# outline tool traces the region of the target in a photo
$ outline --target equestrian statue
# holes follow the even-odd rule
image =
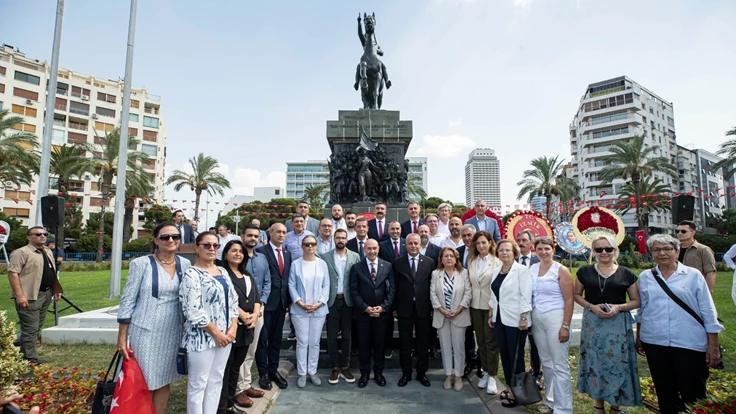
[[[363,17],[365,28],[365,35],[364,35],[360,16],[358,16],[358,32],[359,38],[363,47],[363,54],[357,67],[356,71],[354,87],[357,91],[360,87],[363,104],[363,109],[380,109],[382,104],[383,88],[385,83],[386,89],[390,89],[391,85],[386,68],[378,56],[383,56],[383,52],[377,44],[375,33],[375,13],[369,16],[365,12]]]

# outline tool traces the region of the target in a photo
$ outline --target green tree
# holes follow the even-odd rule
[[[16,219],[8,216],[0,210],[0,221],[6,221],[10,226],[10,236],[4,245],[9,255],[14,250],[28,244],[26,233],[27,227],[24,227],[22,221]]]
[[[417,175],[410,175],[407,180],[406,184],[407,188],[407,193],[409,197],[410,201],[414,201],[418,202],[423,199],[427,197],[427,193],[422,186],[422,181],[421,176]]]
[[[329,183],[322,184],[309,186],[304,189],[304,194],[302,200],[307,201],[310,205],[310,207],[321,209],[325,201],[329,197],[329,193],[323,195],[324,191],[329,188]]]
[[[144,219],[145,221],[143,227],[150,232],[159,224],[166,221],[173,221],[173,213],[167,206],[156,204],[152,204],[144,213]]]
[[[640,189],[640,184],[645,178],[650,177],[656,172],[661,172],[677,180],[678,174],[677,167],[664,157],[652,157],[653,153],[657,147],[645,145],[643,137],[635,136],[629,140],[614,142],[608,150],[614,154],[600,158],[606,166],[600,171],[599,175],[603,182],[611,183],[617,178],[630,182],[634,191],[636,212],[641,208]],[[636,214],[639,231],[644,229],[647,239],[649,235],[649,230],[643,220],[648,215],[644,214]]]
[[[82,235],[83,214],[82,207],[77,203],[76,198],[66,193],[64,194],[65,202],[64,228],[62,239],[67,237],[75,239],[79,239]]]
[[[114,227],[114,213],[106,213],[104,217],[104,221],[103,226],[100,226],[100,217],[101,213],[90,213],[85,226],[85,233],[88,235],[97,233],[101,227],[104,235],[112,236]]]
[[[517,195],[517,199],[526,199],[530,202],[536,196],[543,196],[547,199],[546,206],[546,217],[550,220],[550,212],[553,201],[553,196],[557,196],[561,200],[569,200],[579,195],[579,187],[569,179],[563,175],[563,169],[565,165],[565,160],[559,160],[559,156],[552,157],[542,156],[531,160],[532,169],[525,170],[523,173],[523,179],[516,183],[521,187]]]
[[[149,174],[142,174],[138,175],[126,175],[126,197],[124,207],[124,230],[123,241],[125,243],[131,240],[133,228],[132,224],[134,216],[134,211],[137,204],[137,198],[148,197],[154,191],[153,180]]]
[[[9,110],[0,110],[0,182],[11,182],[17,186],[24,184],[28,185],[32,184],[34,175],[38,174],[40,163],[40,154],[36,149],[39,145],[37,137],[33,134],[26,132],[16,132],[13,127],[23,123],[24,118],[20,116],[8,116]]]
[[[94,172],[96,165],[93,159],[84,157],[86,152],[92,153],[94,149],[88,142],[74,146],[66,145],[56,146],[52,149],[50,159],[50,174],[58,176],[57,183],[57,189],[59,192],[66,193],[69,186],[69,182],[72,177],[82,178],[85,173],[90,173]]]
[[[645,177],[639,184],[639,188],[635,189],[634,184],[630,182],[625,184],[620,191],[620,198],[616,203],[615,210],[620,212],[622,215],[633,209],[638,223],[642,223],[647,229],[649,226],[649,213],[658,212],[671,211],[671,204],[667,202],[670,198],[664,194],[669,193],[671,189],[669,185],[664,184],[661,180],[657,179],[652,180],[651,177]],[[639,208],[637,208],[637,197],[639,202]]]
[[[736,235],[736,210],[731,209],[723,211],[722,216],[716,226],[717,229],[721,234]]]
[[[428,210],[437,210],[440,204],[445,203],[449,203],[452,207],[453,203],[448,200],[445,200],[438,197],[430,197],[421,200],[421,204],[422,208],[425,212]]]
[[[101,207],[100,214],[104,217],[110,199],[116,191],[114,182],[118,173],[118,162],[119,146],[121,138],[119,126],[107,134],[103,137],[97,136],[101,150],[98,157],[94,159],[95,165],[95,175],[100,176]],[[147,174],[140,164],[142,162],[148,159],[148,155],[140,151],[128,150],[127,154],[126,182],[134,177]],[[98,253],[103,250],[103,238],[104,230],[103,226],[104,220],[100,220],[98,232]],[[139,139],[129,135],[127,148],[135,148],[139,143]],[[102,261],[102,255],[98,254],[97,259],[98,263]]]
[[[224,189],[230,189],[230,183],[225,176],[215,170],[219,167],[218,161],[210,156],[205,156],[201,153],[195,158],[190,158],[189,162],[193,172],[191,174],[181,170],[175,170],[167,180],[166,185],[175,184],[174,190],[179,191],[186,186],[190,188],[195,194],[195,209],[194,220],[198,222],[199,207],[202,192],[206,191],[210,195],[217,194],[224,197]]]
[[[714,165],[714,169],[723,169],[724,181],[727,181],[736,174],[736,169],[734,169],[733,165],[736,158],[736,138],[734,138],[723,143],[716,154],[724,157],[724,159]],[[736,136],[736,127],[727,132],[725,136]]]

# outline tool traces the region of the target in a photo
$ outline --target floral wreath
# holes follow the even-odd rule
[[[551,223],[544,215],[539,212],[531,210],[517,210],[509,216],[506,223],[502,229],[502,238],[506,238],[510,229],[510,225],[513,223],[515,226],[514,218],[521,216],[533,216],[536,220],[540,220],[546,224],[546,229],[549,235],[548,237],[551,239],[557,244],[554,235],[553,227]]]
[[[502,218],[495,213],[488,209],[487,209],[484,215],[495,220],[496,220],[502,239],[506,238],[506,230],[503,223]],[[477,216],[474,209],[469,209],[462,215],[461,219],[464,225],[467,219]]]
[[[625,228],[622,219],[612,211],[603,207],[594,206],[583,208],[576,213],[572,221],[572,227],[576,237],[590,250],[592,244],[592,240],[602,235],[607,235],[613,237],[617,244],[622,244],[625,234]]]

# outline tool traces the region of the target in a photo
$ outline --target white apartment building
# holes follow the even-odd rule
[[[581,98],[577,111],[569,127],[571,152],[572,176],[577,179],[583,190],[583,200],[590,200],[592,205],[598,205],[598,201],[602,199],[603,205],[614,204],[625,182],[619,178],[612,183],[603,183],[598,175],[605,165],[600,158],[613,154],[608,150],[614,142],[629,140],[637,135],[644,137],[645,145],[655,147],[652,157],[664,157],[675,164],[678,156],[673,109],[672,103],[667,101],[625,76],[615,78],[590,84]],[[672,215],[668,212],[650,214],[649,226],[657,232],[667,232],[673,229]],[[628,230],[638,227],[632,210],[621,216]],[[678,185],[677,180],[657,172],[654,176],[669,186],[673,192]]]
[[[226,214],[245,203],[251,203],[255,201],[259,201],[265,203],[277,198],[286,198],[286,194],[283,187],[254,187],[254,196],[242,195],[235,195],[229,199],[226,204],[225,213]]]
[[[471,151],[465,167],[465,178],[466,206],[472,207],[477,200],[484,200],[489,207],[501,206],[500,173],[500,163],[498,159],[495,155],[495,151],[489,148],[478,148]]]
[[[123,92],[123,82],[119,80],[106,80],[60,68],[58,72],[57,90],[53,97],[55,101],[52,140],[53,146],[68,145],[85,142],[97,146],[100,138],[121,124]],[[47,100],[47,85],[50,74],[50,63],[29,58],[9,45],[2,45],[0,49],[0,108],[10,110],[10,114],[24,117],[23,123],[17,125],[14,129],[34,133],[42,142],[43,136],[45,107]],[[149,196],[163,202],[166,132],[163,120],[160,97],[149,93],[144,89],[131,89],[129,134],[138,138],[139,143],[135,149],[148,154],[150,158],[141,165],[152,177],[155,189]],[[30,186],[4,186],[0,207],[5,214],[23,221],[24,225],[35,225],[38,179]],[[68,193],[74,195],[83,212],[85,222],[91,212],[99,212],[101,204],[98,176],[87,174],[71,183]],[[143,223],[143,202],[139,201],[133,224],[134,230],[133,239],[144,233],[137,232]],[[57,194],[56,177],[50,176],[50,194]],[[90,158],[99,157],[99,152],[85,154]],[[112,212],[113,200],[108,211]]]

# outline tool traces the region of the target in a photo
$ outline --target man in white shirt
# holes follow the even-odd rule
[[[333,249],[334,247],[332,238],[333,228],[333,221],[327,218],[321,219],[319,230],[319,236],[317,239],[317,254],[323,254]]]
[[[449,203],[441,203],[438,207],[439,221],[439,225],[438,232],[448,235],[450,234],[449,224],[452,207]]]
[[[350,210],[345,212],[344,217],[346,228],[348,240],[353,240],[356,236],[355,227],[357,216],[357,214]]]
[[[217,253],[216,259],[221,266],[222,264],[222,254],[225,247],[228,242],[232,240],[240,240],[240,237],[232,234],[228,233],[228,228],[224,225],[219,225],[218,228],[218,237],[220,246]]]
[[[438,216],[434,214],[430,214],[425,217],[425,222],[430,230],[429,239],[430,243],[440,246],[440,245],[446,236],[445,234],[439,233],[438,229],[439,221]]]
[[[430,231],[428,226],[426,224],[419,226],[418,231],[420,238],[420,252],[421,254],[431,258],[437,263],[438,258],[440,250],[439,246],[430,243]]]
[[[726,264],[730,269],[734,270],[734,276],[732,286],[732,299],[736,305],[736,263],[733,262],[736,257],[736,243],[730,247],[730,249],[724,254],[723,259]]]
[[[440,244],[440,248],[446,247],[450,247],[456,249],[464,245],[460,230],[462,226],[462,221],[458,216],[450,218],[448,227],[450,231],[450,235],[447,236]]]
[[[338,204],[334,204],[331,209],[332,225],[333,234],[336,229],[347,229],[347,228],[343,214],[343,210],[342,206]]]

